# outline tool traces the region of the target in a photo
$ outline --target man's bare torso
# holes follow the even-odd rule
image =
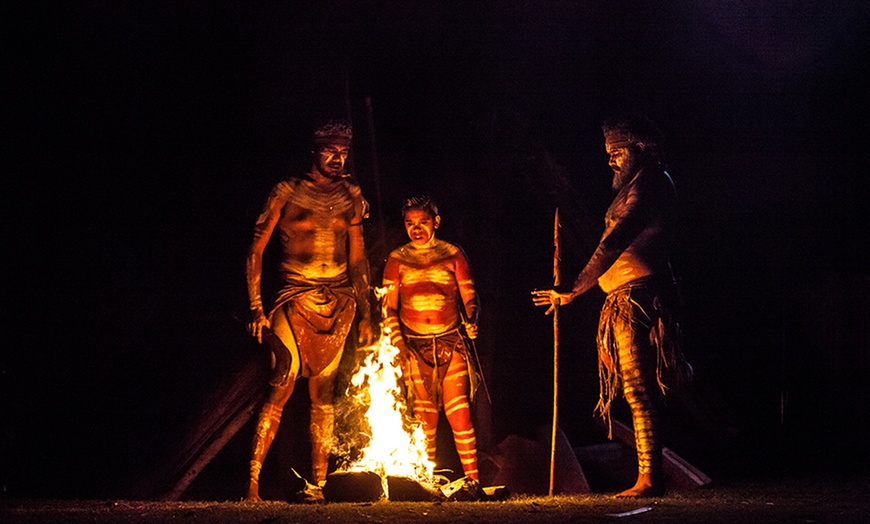
[[[280,241],[281,253],[280,272],[284,280],[298,278],[309,280],[338,278],[347,274],[348,250],[347,234],[355,215],[355,198],[343,182],[337,182],[329,188],[321,188],[303,180],[293,184],[288,183],[280,190],[281,206],[281,217],[276,226]]]
[[[635,185],[631,183],[618,193],[605,216],[605,236],[623,220],[637,221],[640,228],[630,245],[626,248],[612,265],[598,279],[599,286],[606,294],[634,280],[652,275],[669,275],[668,250],[670,246],[669,221],[673,220],[675,196],[667,174],[650,173],[646,176],[663,176],[662,180],[655,180],[653,184]]]
[[[464,264],[464,257],[456,247],[446,242],[437,241],[434,246],[420,249],[408,245],[395,251],[392,256],[398,261],[398,274],[395,279],[398,283],[399,311],[400,322],[407,328],[419,334],[435,334],[444,332],[460,324],[459,285],[457,274],[457,264]]]

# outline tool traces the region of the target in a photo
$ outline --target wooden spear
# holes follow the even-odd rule
[[[559,335],[558,317],[559,313],[559,302],[553,303],[553,332],[554,342],[553,365],[553,409],[549,479],[549,496],[553,497],[554,487],[555,457],[557,432],[558,410],[558,369]],[[553,265],[554,289],[560,285],[560,272],[559,265],[561,256],[560,249],[560,237],[559,232],[560,224],[558,207],[556,209],[554,223],[554,254]]]

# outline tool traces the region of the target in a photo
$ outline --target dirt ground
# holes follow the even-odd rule
[[[529,523],[548,522],[591,523],[596,522],[694,523],[870,523],[870,475],[775,479],[711,485],[700,489],[670,492],[665,497],[633,500],[615,499],[605,494],[563,495],[548,497],[512,496],[497,502],[400,502],[385,500],[372,503],[335,502],[323,503],[292,503],[271,501],[256,504],[231,501],[162,502],[118,500],[83,501],[61,500],[0,500],[0,521],[7,524],[56,523],[136,524],[157,522],[236,523],[408,523],[412,522],[477,524],[515,522]]]

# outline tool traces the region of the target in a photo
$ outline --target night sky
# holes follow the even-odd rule
[[[532,305],[530,290],[553,284],[553,210],[562,214],[563,280],[572,281],[596,244],[611,193],[600,127],[603,118],[627,111],[645,112],[664,128],[668,166],[680,193],[682,218],[672,262],[684,288],[686,351],[697,372],[693,389],[672,403],[671,447],[715,476],[867,467],[870,426],[870,326],[866,154],[870,8],[863,1],[543,2],[317,2],[318,8],[275,2],[21,2],[3,6],[6,134],[4,144],[2,387],[0,462],[3,497],[119,497],[174,447],[207,398],[260,349],[244,331],[244,259],[254,221],[272,184],[307,167],[307,139],[317,118],[350,117],[356,129],[351,168],[372,208],[365,235],[376,284],[388,252],[406,241],[399,212],[402,198],[424,191],[438,200],[443,220],[439,236],[464,247],[472,265],[484,309],[478,346],[492,393],[492,444],[513,433],[532,437],[551,420],[552,320]],[[604,441],[592,415],[599,388],[593,338],[602,294],[596,289],[561,311],[560,424],[575,448]],[[233,486],[247,477],[247,432],[221,456]]]

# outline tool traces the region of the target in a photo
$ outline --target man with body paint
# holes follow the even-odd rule
[[[260,412],[252,445],[247,501],[259,501],[259,478],[263,462],[276,435],[284,406],[292,395],[296,381],[301,376],[309,379],[312,478],[317,485],[325,483],[334,428],[334,391],[336,378],[346,339],[357,316],[359,320],[359,344],[367,345],[373,341],[369,296],[369,267],[364,248],[363,221],[368,215],[368,205],[358,186],[344,170],[351,144],[352,130],[348,123],[331,121],[317,128],[313,137],[311,166],[307,173],[278,183],[274,186],[257,220],[246,262],[246,274],[250,311],[248,330],[258,341],[267,345],[272,352],[273,364],[269,395]],[[279,270],[281,286],[267,314],[261,296],[263,253],[274,235],[280,246]]]
[[[597,339],[601,393],[597,409],[610,427],[610,409],[613,398],[621,393],[625,398],[631,411],[638,462],[638,476],[634,486],[615,495],[619,497],[661,496],[665,491],[662,463],[662,420],[663,396],[670,385],[690,376],[692,368],[684,361],[679,345],[680,329],[675,312],[678,295],[669,257],[677,212],[677,193],[662,159],[662,134],[653,122],[642,116],[628,115],[606,121],[603,126],[605,145],[613,175],[612,189],[617,193],[606,213],[604,232],[597,247],[569,290],[545,289],[533,291],[533,302],[539,306],[548,306],[547,314],[597,285],[607,294],[601,310]]]

